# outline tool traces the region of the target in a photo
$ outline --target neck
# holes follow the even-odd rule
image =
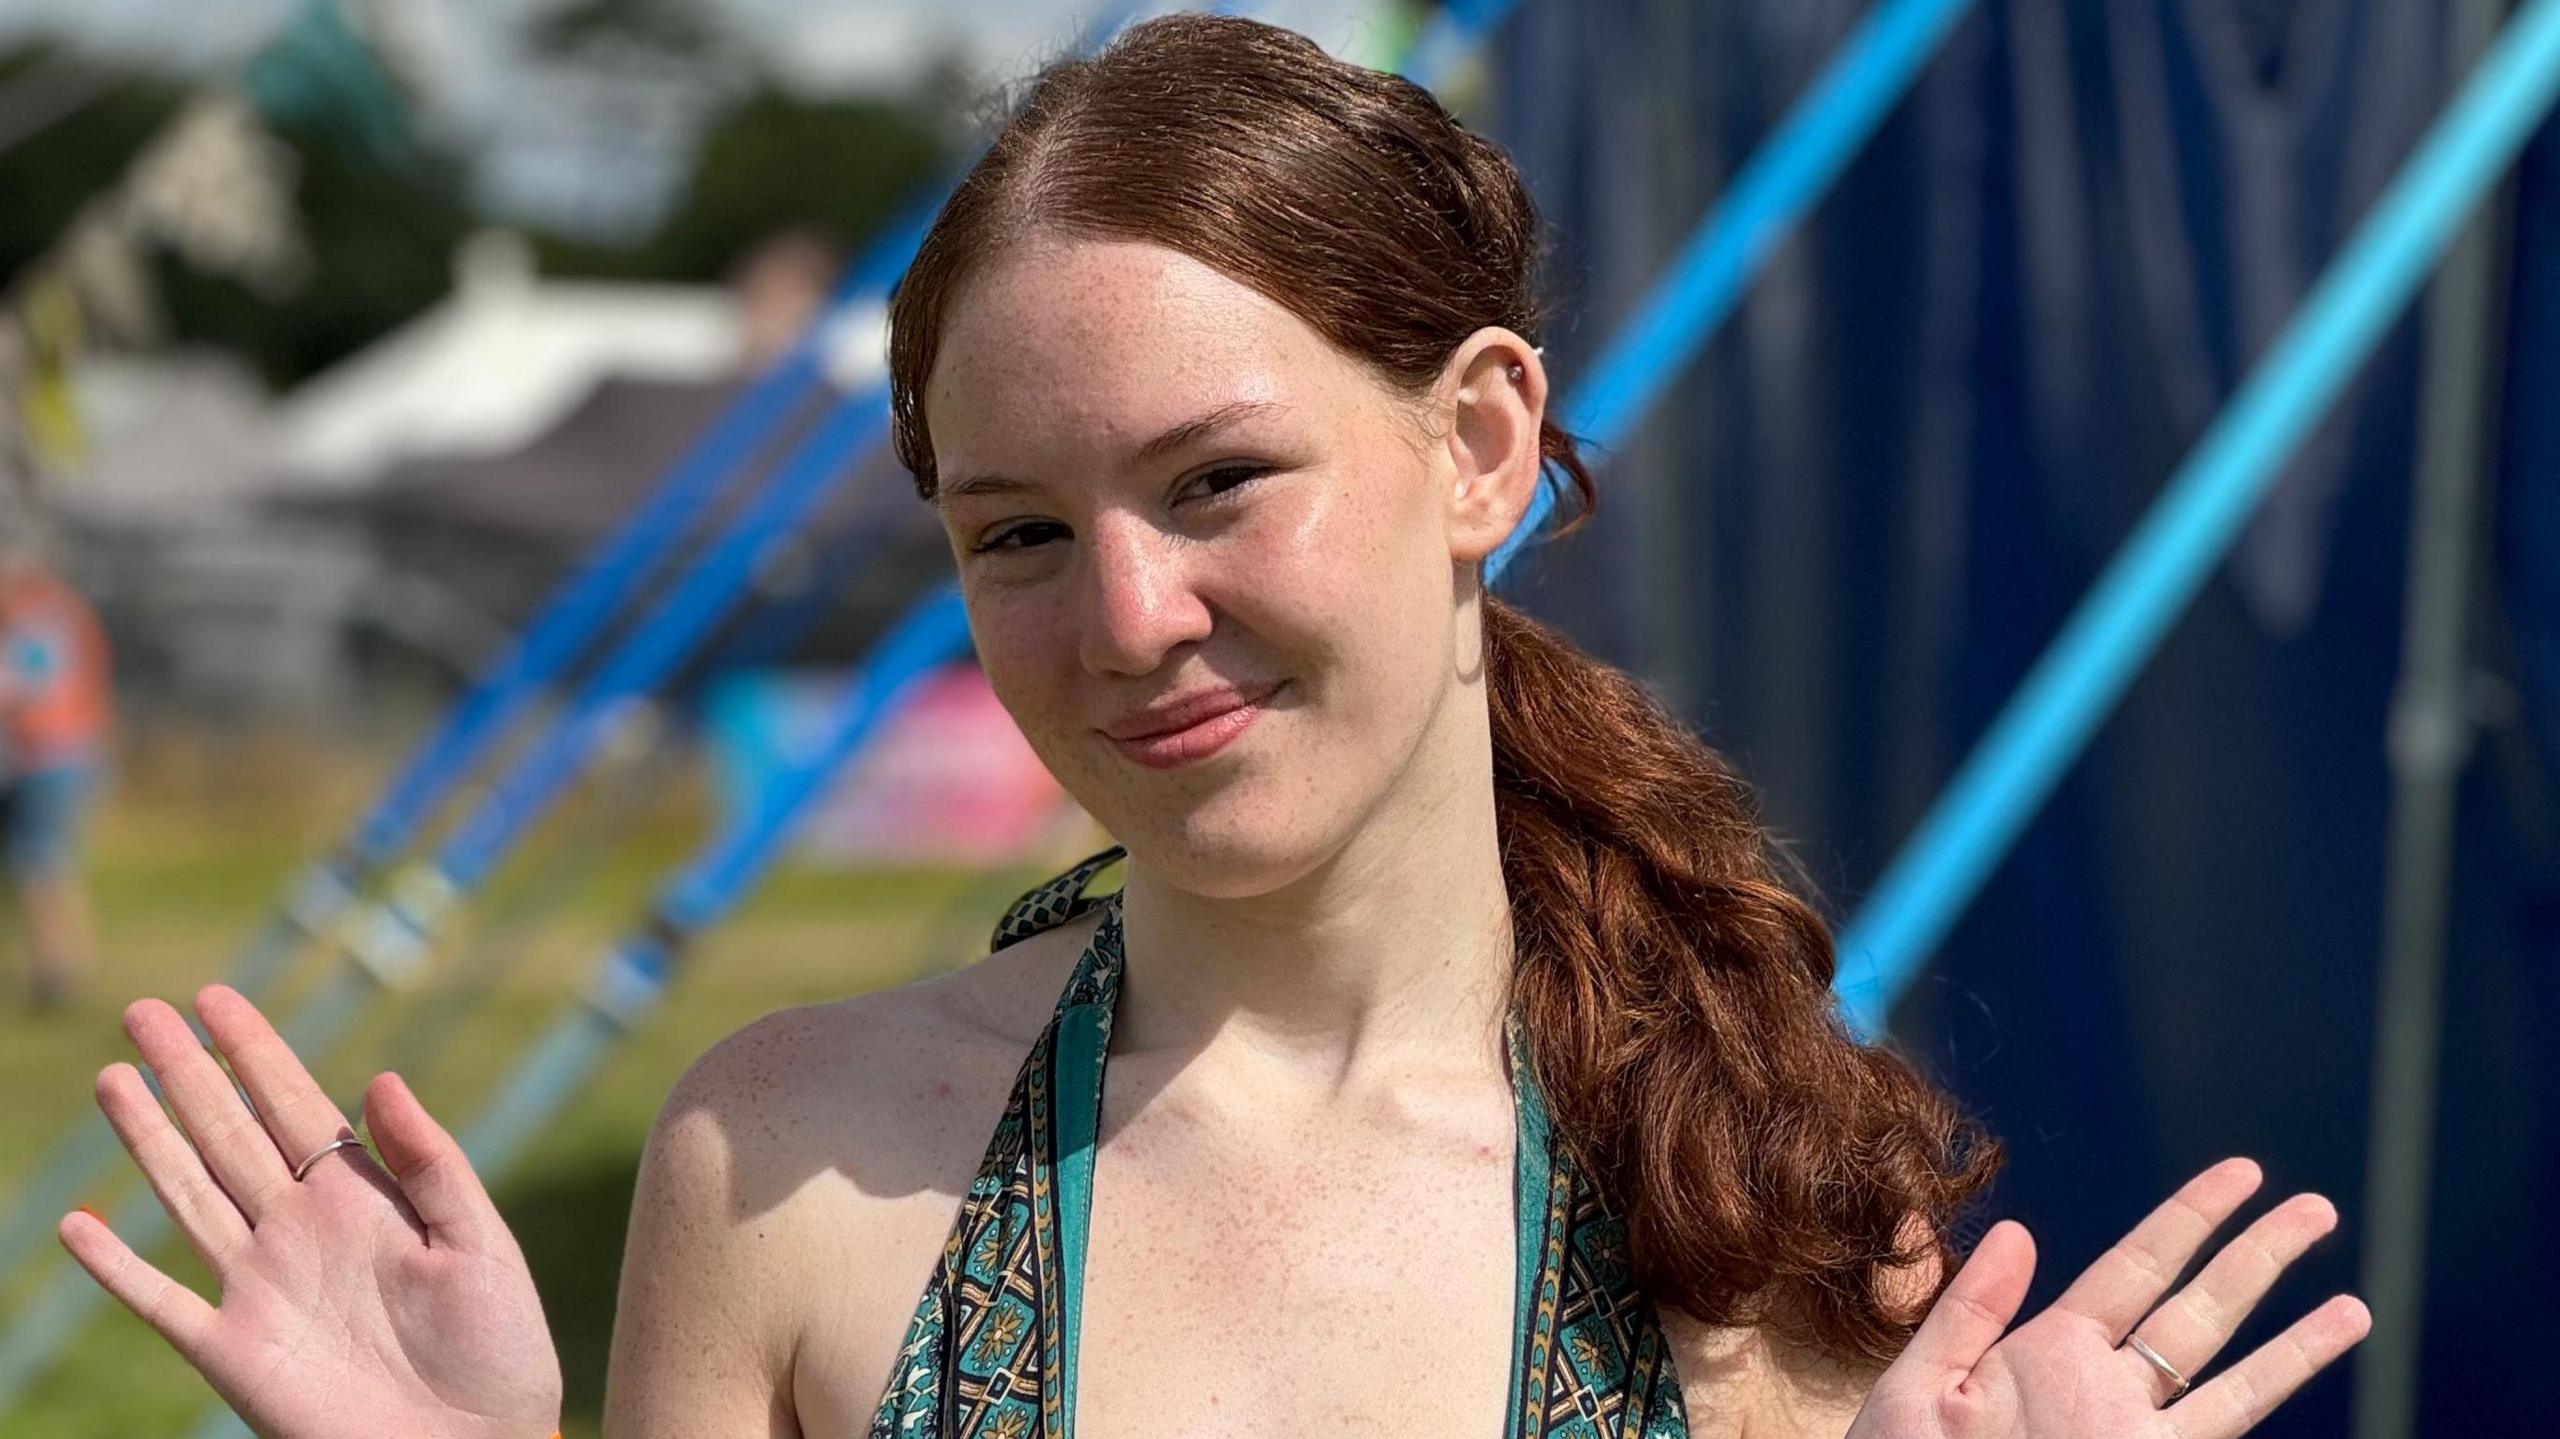
[[[1115,1050],[1169,1051],[1280,1069],[1274,1081],[1340,1089],[1422,1068],[1500,1071],[1499,1025],[1507,993],[1512,942],[1495,826],[1489,738],[1479,721],[1437,747],[1455,751],[1453,762],[1413,764],[1417,793],[1392,795],[1349,842],[1306,874],[1272,891],[1245,898],[1209,898],[1157,880],[1141,862],[1130,865],[1124,915],[1130,967],[1114,1028]]]

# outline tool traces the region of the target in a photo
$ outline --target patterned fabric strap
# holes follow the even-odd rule
[[[1124,963],[1119,896],[1087,897],[1085,887],[1123,853],[1115,847],[1024,895],[997,926],[992,947],[1002,948],[1102,906],[1104,913],[1058,1002],[1057,1012],[1025,1060],[980,1168],[962,1204],[870,1431],[871,1439],[1070,1439],[1071,1419],[1061,1356],[1072,1309],[1060,1256],[1060,1107],[1099,1104],[1099,1072],[1086,1075],[1087,1093],[1066,1093],[1058,1085],[1060,1021],[1083,1005],[1099,1009],[1105,1041]],[[1687,1439],[1677,1377],[1655,1311],[1633,1284],[1623,1227],[1560,1147],[1548,1144],[1545,1101],[1515,1029],[1508,1047],[1520,1114],[1521,1323],[1507,1439]]]
[[[1052,1100],[1060,1017],[1075,1005],[1115,1000],[1120,962],[1117,896],[1092,897],[1084,893],[1095,877],[1124,855],[1114,846],[1017,899],[996,927],[989,948],[1000,950],[1107,905],[1101,928],[1080,958],[1050,1023],[1027,1055],[914,1318],[870,1433],[872,1439],[1049,1439],[1064,1430],[1063,1397],[1054,1374],[1058,1319],[1056,1192],[1057,1118]]]
[[[998,950],[1075,919],[1109,898],[1088,896],[1085,891],[1097,875],[1126,856],[1124,847],[1114,846],[1082,861],[1062,875],[1046,882],[1015,901],[995,927],[990,942],[990,951]]]
[[[1547,1154],[1544,1184],[1530,1171],[1520,1175],[1522,1242],[1534,1255],[1534,1270],[1522,1275],[1529,1301],[1518,1343],[1519,1365],[1512,1385],[1515,1407],[1507,1427],[1511,1439],[1687,1439],[1685,1407],[1658,1314],[1633,1283],[1624,1224],[1606,1205],[1567,1153],[1560,1146]],[[1543,1094],[1514,1047],[1513,1071],[1522,1107],[1524,1141],[1545,1127]]]

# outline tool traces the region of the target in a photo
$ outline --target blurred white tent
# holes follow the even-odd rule
[[[457,258],[455,290],[446,301],[289,395],[279,407],[283,465],[289,482],[334,487],[365,485],[399,462],[424,457],[481,457],[519,448],[553,427],[607,379],[707,383],[735,378],[747,364],[747,317],[736,293],[720,287],[551,280],[537,276],[529,246],[518,236],[494,231],[473,238]],[[866,382],[882,371],[879,311],[846,316],[829,329],[829,370],[840,386]]]
[[[520,446],[551,424],[608,374],[671,380],[706,380],[733,374],[742,355],[739,316],[733,299],[718,288],[544,281],[536,277],[530,246],[518,236],[490,231],[469,241],[457,259],[455,289],[445,301],[288,395],[277,410],[285,469],[294,480],[346,486],[368,481],[395,462],[419,456],[484,454]]]

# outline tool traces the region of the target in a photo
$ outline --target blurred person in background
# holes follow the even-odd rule
[[[758,242],[731,267],[727,281],[739,300],[744,331],[741,370],[752,375],[780,361],[825,307],[843,264],[833,248],[812,229],[792,226]]]
[[[110,652],[103,627],[89,604],[52,569],[40,534],[21,520],[0,536],[0,859],[22,912],[29,947],[29,994],[38,1010],[59,1007],[79,988],[91,965],[92,925],[81,860],[82,831],[103,774],[112,719]]]

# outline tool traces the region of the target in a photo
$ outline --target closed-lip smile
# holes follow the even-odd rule
[[[1128,758],[1152,768],[1169,768],[1207,757],[1247,730],[1285,681],[1272,681],[1244,687],[1224,686],[1196,692],[1130,712],[1101,729]]]

